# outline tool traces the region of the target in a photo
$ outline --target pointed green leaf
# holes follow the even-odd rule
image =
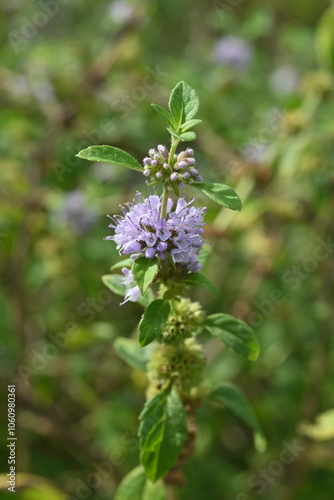
[[[110,270],[114,270],[121,269],[124,267],[128,268],[132,268],[131,267],[134,261],[130,258],[126,258],[114,264],[110,269]]]
[[[198,257],[198,261],[201,266],[204,267],[206,263],[207,263],[209,259],[211,254],[204,248],[202,247],[199,252]]]
[[[208,290],[211,294],[215,296],[217,295],[217,291],[213,284],[211,282],[207,277],[200,273],[192,273],[187,276],[185,283],[190,286],[200,286]]]
[[[240,199],[233,189],[226,185],[218,183],[194,183],[193,186],[202,190],[204,194],[205,194],[214,201],[219,204],[233,210],[241,211],[242,207],[242,204]]]
[[[180,134],[176,133],[172,128],[168,127],[167,128],[167,129],[172,136],[184,142],[189,141],[195,140],[196,138],[196,133],[194,132],[187,132]]]
[[[150,357],[152,350],[153,345],[143,348],[140,347],[137,340],[120,337],[114,341],[113,346],[115,351],[120,358],[127,363],[132,367],[138,370],[146,371],[146,367]]]
[[[155,104],[151,104],[154,109],[173,127],[175,127],[175,121],[172,115],[164,108],[160,106]]]
[[[142,466],[138,466],[126,475],[120,484],[120,485],[113,500],[166,500],[166,494],[165,487],[162,481],[160,481],[154,484],[149,481]]]
[[[254,440],[257,451],[262,452],[265,450],[266,442],[264,434],[250,403],[248,399],[241,389],[232,383],[226,382],[213,391],[210,395],[210,399],[218,402],[224,405],[234,413],[254,431]]]
[[[186,142],[191,141],[196,139],[196,133],[192,131],[188,131],[181,134],[180,137],[181,141]]]
[[[139,440],[140,438],[140,460],[145,469],[147,477],[154,482],[165,475],[176,462],[182,450],[187,438],[187,431],[186,414],[182,403],[176,392],[167,387],[145,403],[144,409],[140,415]]]
[[[126,152],[118,148],[110,146],[104,145],[99,146],[92,146],[85,149],[79,152],[76,156],[80,158],[92,161],[101,162],[111,163],[119,165],[136,170],[142,172],[144,168],[138,163],[136,159]]]
[[[189,120],[194,117],[198,110],[199,106],[199,100],[195,91],[185,82],[181,80],[172,91],[170,96],[169,103],[169,108],[174,119],[176,123],[176,132],[180,128],[183,123]]]
[[[101,277],[102,281],[106,287],[114,293],[123,297],[124,297],[125,294],[127,290],[126,286],[124,284],[120,283],[120,279],[122,279],[122,276],[118,274],[110,274],[108,275],[104,275]]]
[[[181,131],[184,132],[188,131],[189,130],[198,124],[202,123],[202,120],[198,119],[193,119],[186,121],[181,127]]]
[[[135,280],[140,289],[141,293],[144,294],[150,285],[151,285],[158,273],[158,262],[156,258],[150,259],[143,257],[138,257],[134,262],[132,268],[132,272]]]
[[[224,342],[227,346],[231,348],[236,352],[251,360],[256,360],[258,357],[260,349],[257,339],[251,327],[241,320],[237,319],[230,315],[221,313],[216,313],[207,317],[204,323],[204,326],[213,336],[218,338]]]
[[[154,341],[156,338],[162,331],[167,322],[170,311],[170,307],[169,302],[162,299],[157,299],[152,302],[147,308],[143,314],[138,327],[139,335],[139,343],[142,347],[147,345]]]

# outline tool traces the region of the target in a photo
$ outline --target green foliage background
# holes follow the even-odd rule
[[[94,144],[109,144],[125,149],[141,161],[148,149],[168,140],[163,121],[150,105],[151,101],[165,106],[170,90],[182,79],[198,91],[201,103],[196,144],[198,166],[204,180],[230,183],[243,200],[243,211],[235,214],[210,203],[205,236],[212,256],[205,270],[220,292],[214,300],[204,289],[193,294],[210,314],[221,311],[235,315],[253,325],[259,337],[263,354],[253,364],[222,348],[218,340],[210,341],[206,353],[211,365],[208,376],[218,384],[227,380],[237,383],[248,395],[267,435],[268,449],[263,455],[254,451],[251,432],[233,416],[217,407],[202,406],[198,411],[198,436],[196,453],[185,469],[188,480],[179,499],[243,500],[260,498],[274,500],[328,500],[333,490],[333,423],[310,427],[318,414],[334,407],[333,374],[333,210],[334,102],[333,98],[334,20],[328,2],[248,1],[154,1],[128,2],[127,16],[119,16],[121,3],[89,0],[55,1],[1,0],[1,40],[0,87],[1,110],[0,231],[1,235],[0,344],[1,402],[5,411],[8,383],[17,383],[17,499],[27,500],[71,498],[112,499],[120,479],[138,463],[137,426],[147,381],[140,372],[123,364],[111,346],[117,336],[134,336],[142,308],[132,303],[119,307],[119,298],[105,288],[100,279],[119,258],[113,244],[102,240],[109,232],[105,215],[118,212],[118,204],[131,200],[138,189],[145,193],[144,179],[136,172],[103,164],[93,165],[74,156],[79,150]],[[240,37],[252,44],[252,61],[242,72],[213,62],[211,55],[215,43],[226,34]],[[290,92],[273,85],[273,70],[288,65],[296,72],[299,82]],[[291,464],[279,464],[282,451],[296,440],[303,449]],[[69,193],[75,192],[78,210],[68,217]],[[6,411],[0,413],[2,445],[7,434]],[[8,474],[7,449],[3,447],[2,473]],[[2,498],[9,498],[5,476],[1,477]]]

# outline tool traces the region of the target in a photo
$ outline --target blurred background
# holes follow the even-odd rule
[[[177,1],[1,0],[1,50],[0,79],[1,121],[0,220],[1,264],[0,315],[1,445],[1,499],[11,498],[7,490],[7,384],[17,384],[17,500],[111,500],[121,478],[138,463],[137,429],[139,412],[145,399],[146,376],[126,366],[114,353],[113,342],[117,336],[133,337],[142,311],[138,304],[119,305],[120,299],[105,288],[100,279],[119,258],[113,243],[102,240],[109,233],[107,214],[117,213],[119,204],[132,199],[137,189],[147,193],[142,175],[110,164],[93,164],[74,157],[78,151],[93,144],[110,144],[127,150],[141,161],[150,147],[168,142],[164,123],[149,104],[153,102],[165,106],[171,89],[182,79],[198,91],[201,103],[195,148],[199,170],[205,181],[231,184],[243,200],[243,213],[233,213],[209,202],[205,236],[211,256],[205,271],[219,290],[217,299],[202,291],[193,293],[209,313],[222,311],[236,315],[251,324],[259,336],[262,354],[254,364],[212,342],[205,347],[210,366],[206,375],[213,385],[229,380],[238,384],[250,398],[267,437],[269,447],[261,455],[254,450],[251,432],[235,416],[205,404],[199,409],[197,451],[185,469],[188,483],[180,493],[179,499],[244,500],[261,498],[271,500],[330,500],[334,489],[333,290],[334,262],[333,194],[334,120],[333,78],[334,64],[334,7],[328,2],[274,0]]]

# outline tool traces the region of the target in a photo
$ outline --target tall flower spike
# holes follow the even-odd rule
[[[191,206],[192,202],[186,202],[184,198],[179,198],[173,211],[173,200],[168,198],[166,218],[160,218],[161,197],[152,195],[145,199],[138,193],[138,203],[127,204],[127,209],[122,207],[123,216],[117,215],[111,218],[113,222],[108,226],[115,230],[115,235],[105,238],[116,242],[118,251],[135,259],[140,256],[144,256],[149,259],[157,256],[164,260],[169,254],[174,263],[184,267],[191,272],[197,272],[201,267],[198,261],[198,252],[204,242],[201,236],[203,232],[202,226],[204,225],[203,219],[206,209]]]

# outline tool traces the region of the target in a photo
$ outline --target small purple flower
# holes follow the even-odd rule
[[[202,236],[204,223],[203,219],[206,209],[192,207],[192,202],[186,202],[184,198],[179,198],[173,211],[173,201],[169,199],[167,205],[167,218],[160,218],[161,197],[152,195],[145,199],[138,193],[138,203],[127,204],[127,210],[123,208],[123,215],[115,215],[112,219],[112,224],[108,225],[115,230],[115,234],[106,238],[115,242],[120,253],[131,255],[134,260],[142,254],[147,258],[153,258],[157,256],[164,259],[169,254],[174,263],[182,266],[191,271],[196,272],[200,269],[198,262],[198,251],[204,243]]]
[[[225,36],[219,39],[213,48],[212,53],[212,61],[217,64],[229,66],[236,70],[241,71],[246,69],[250,63],[253,51],[251,45],[245,40],[230,34],[229,36]]]
[[[141,297],[139,286],[135,285],[135,281],[133,276],[131,270],[123,266],[122,271],[124,277],[120,276],[119,283],[126,286],[127,290],[125,296],[125,300],[119,305],[122,305],[128,301],[135,302]]]

